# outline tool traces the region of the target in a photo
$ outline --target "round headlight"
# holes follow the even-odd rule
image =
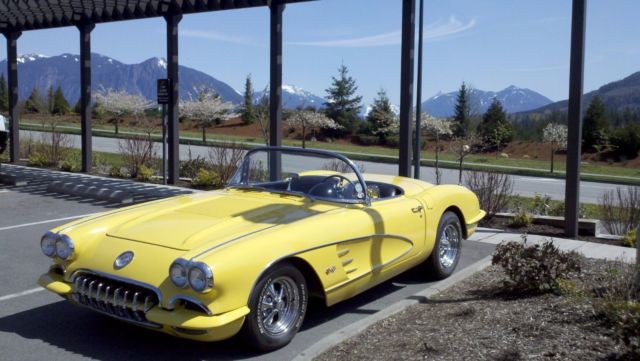
[[[169,270],[170,278],[174,285],[180,288],[184,288],[188,285],[187,272],[187,261],[183,259],[178,259],[172,263]]]
[[[41,247],[42,251],[46,256],[50,257],[54,257],[56,253],[56,248],[55,244],[57,239],[57,235],[56,234],[51,232],[47,232],[41,239]]]
[[[197,262],[192,264],[189,270],[188,275],[189,283],[192,289],[198,292],[205,293],[209,291],[213,288],[213,274],[210,268],[205,264],[201,262]]]
[[[59,235],[55,243],[55,248],[56,256],[63,260],[68,260],[73,257],[74,249],[74,244],[68,236],[64,235]]]

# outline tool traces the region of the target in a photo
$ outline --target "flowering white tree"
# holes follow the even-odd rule
[[[302,147],[306,148],[306,130],[310,128],[315,138],[315,132],[319,129],[338,129],[342,127],[333,120],[321,113],[309,110],[297,110],[284,121],[291,127],[299,127],[302,131]]]
[[[202,131],[202,138],[203,142],[206,142],[206,129],[215,124],[219,124],[225,120],[235,117],[237,114],[232,113],[235,107],[233,103],[223,101],[219,95],[211,92],[205,91],[200,94],[199,99],[195,101],[190,100],[180,103],[180,113],[186,117],[197,122]]]
[[[452,122],[446,119],[434,117],[426,113],[422,113],[421,118],[421,128],[425,130],[431,135],[435,136],[436,141],[435,154],[435,167],[436,183],[439,184],[441,183],[441,172],[439,168],[439,156],[440,146],[439,142],[441,136],[450,136],[453,134],[452,127]]]
[[[551,145],[551,165],[550,172],[553,173],[554,171],[554,154],[559,150],[566,149],[567,145],[568,129],[566,125],[554,123],[549,123],[543,130],[543,141]]]
[[[133,116],[137,122],[139,118],[145,111],[153,106],[153,103],[141,95],[137,94],[130,94],[123,90],[106,89],[106,90],[95,94],[94,99],[97,105],[103,110],[114,117],[115,133],[118,133],[118,123],[125,115]],[[151,127],[145,127],[148,134],[151,132]]]
[[[130,94],[123,90],[117,90],[109,89],[105,91],[96,93],[94,97],[96,102],[106,113],[110,114],[114,117],[115,131],[118,134],[118,124],[121,118],[125,116],[132,116],[137,123],[146,110],[152,107],[153,103],[140,95],[134,94]],[[119,141],[119,146],[120,152],[124,159],[126,166],[131,177],[136,177],[143,166],[148,167],[152,166],[154,155],[153,143],[151,136],[154,126],[153,120],[145,120],[142,125],[147,136],[137,135],[129,136]]]

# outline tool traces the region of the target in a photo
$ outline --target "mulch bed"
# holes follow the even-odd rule
[[[509,296],[500,291],[505,275],[498,266],[492,266],[449,289],[424,303],[416,304],[401,312],[370,327],[360,335],[348,340],[319,356],[316,360],[529,360],[623,360],[623,348],[612,339],[611,331],[598,318],[589,298],[564,296],[551,293],[524,297]],[[598,284],[597,277],[610,268],[606,261],[586,260],[580,278],[574,280],[577,287],[587,289]]]

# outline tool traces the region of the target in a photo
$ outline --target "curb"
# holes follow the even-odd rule
[[[402,311],[410,306],[418,303],[423,299],[427,299],[432,296],[439,293],[491,265],[491,256],[487,256],[456,273],[446,279],[436,283],[413,295],[408,298],[397,302],[372,315],[360,320],[325,337],[304,350],[293,359],[293,361],[311,360],[322,353],[348,339],[358,335],[364,331],[370,326],[397,313]]]

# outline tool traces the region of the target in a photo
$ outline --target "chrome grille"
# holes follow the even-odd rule
[[[82,273],[75,276],[74,281],[74,292],[72,296],[74,301],[84,306],[119,319],[151,327],[161,327],[161,325],[151,322],[146,319],[145,313],[159,303],[158,295],[152,290],[142,286],[89,273]]]

